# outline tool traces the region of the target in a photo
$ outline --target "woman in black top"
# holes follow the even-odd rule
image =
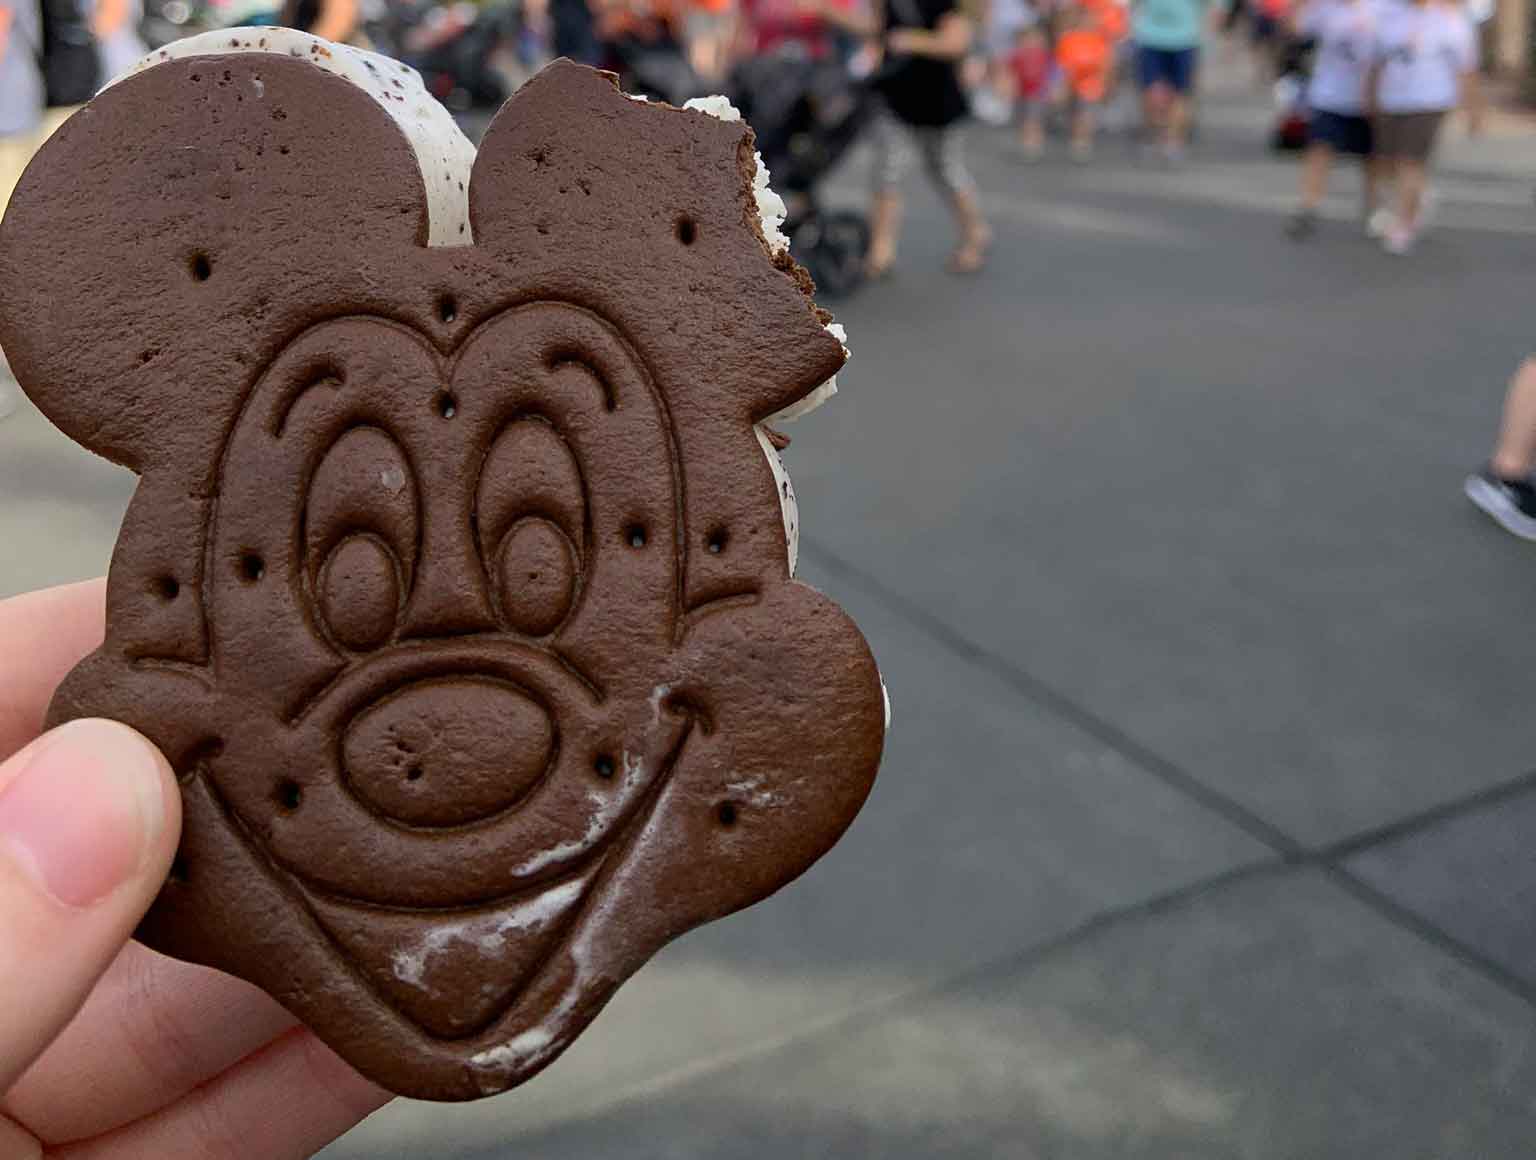
[[[972,31],[970,22],[959,10],[957,0],[885,0],[883,29],[886,60],[875,81],[885,106],[875,125],[876,162],[869,272],[875,278],[887,273],[894,261],[900,226],[901,202],[898,185],[914,144],[929,175],[950,204],[961,238],[949,266],[955,272],[974,272],[982,267],[992,235],[980,212],[973,182],[962,161],[957,126],[969,109],[958,76],[958,66],[970,46]]]

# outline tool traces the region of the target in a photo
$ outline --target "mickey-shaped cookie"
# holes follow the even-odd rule
[[[477,157],[403,67],[293,33],[245,29],[131,75],[75,114],[32,161],[0,226],[0,340],[30,398],[74,439],[141,476],[111,562],[106,642],[60,686],[50,720],[101,714],[133,724],[162,746],[180,774],[186,822],[179,859],[139,934],[150,946],[248,978],[280,999],[362,1072],[395,1091],[429,1099],[471,1099],[516,1085],[556,1058],[645,959],[682,932],[759,900],[802,872],[840,837],[870,790],[883,742],[882,688],[867,645],[839,608],[792,578],[784,516],[788,485],[765,455],[760,423],[811,395],[844,361],[792,262],[764,238],[749,131],[715,117],[626,99],[606,75],[560,61],[528,83],[491,124]]]

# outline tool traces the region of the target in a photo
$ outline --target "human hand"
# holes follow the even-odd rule
[[[69,669],[103,639],[104,585],[97,581],[37,592],[0,602],[0,1091],[0,1158],[16,1160],[134,1160],[167,1157],[278,1160],[308,1156],[388,1100],[388,1094],[363,1080],[266,995],[240,980],[159,955],[127,939],[164,879],[177,846],[181,812],[174,775],[156,748],[126,725],[82,720],[38,736],[50,694]]]

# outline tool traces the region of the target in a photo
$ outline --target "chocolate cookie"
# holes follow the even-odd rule
[[[867,645],[837,606],[791,577],[788,487],[760,424],[813,395],[845,358],[780,243],[744,125],[624,98],[607,75],[560,61],[529,82],[493,121],[477,157],[402,66],[296,34],[251,29],[199,42],[114,86],[68,120],[30,165],[0,226],[0,340],[30,398],[74,439],[141,475],[112,559],[106,643],[69,675],[53,700],[51,723],[94,714],[127,721],[158,742],[180,773],[186,821],[179,859],[138,935],[153,948],[245,977],[272,993],[366,1075],[397,1092],[432,1099],[474,1099],[521,1083],[568,1047],[625,979],[674,936],[761,899],[801,873],[838,839],[868,794],[883,744],[882,689]]]

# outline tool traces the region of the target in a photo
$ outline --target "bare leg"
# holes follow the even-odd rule
[[[1079,100],[1073,114],[1070,145],[1073,157],[1080,161],[1086,161],[1091,157],[1096,127],[1096,105],[1087,101]]]
[[[1019,141],[1021,149],[1026,156],[1037,157],[1044,151],[1044,127],[1043,110],[1039,102],[1032,102],[1025,113],[1020,125]]]
[[[1142,99],[1145,140],[1150,143],[1156,140],[1166,132],[1165,126],[1168,92],[1165,86],[1158,84],[1143,89]]]
[[[1165,143],[1171,154],[1176,154],[1183,149],[1187,139],[1190,110],[1190,102],[1187,94],[1175,93],[1169,97],[1166,126]]]
[[[874,195],[871,211],[871,238],[866,270],[870,277],[877,278],[887,274],[894,263],[899,235],[902,207],[901,195],[893,190],[882,190]]]
[[[960,243],[950,262],[951,270],[958,273],[969,273],[977,271],[984,265],[986,253],[992,238],[992,233],[983,216],[974,190],[970,188],[961,188],[954,191],[951,198],[952,208],[960,234]]]
[[[1427,175],[1425,162],[1401,157],[1397,163],[1397,225],[1400,230],[1410,233],[1417,228]]]
[[[1363,159],[1363,219],[1368,220],[1382,203],[1382,187],[1390,178],[1385,159],[1375,155],[1370,155]]]
[[[1329,173],[1333,158],[1333,149],[1329,144],[1315,140],[1308,147],[1304,156],[1301,177],[1301,206],[1304,211],[1315,212],[1325,197]]]
[[[1536,470],[1536,356],[1527,360],[1512,380],[1507,394],[1497,443],[1490,464],[1495,473],[1504,479],[1526,479]]]

